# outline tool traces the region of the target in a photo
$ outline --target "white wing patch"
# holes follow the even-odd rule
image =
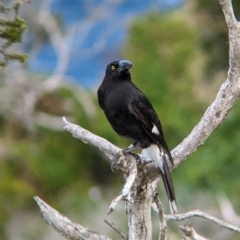
[[[151,130],[153,134],[159,135],[160,133],[156,125],[154,123],[153,126],[152,130]]]
[[[134,147],[133,143],[132,145],[131,143],[128,147],[128,149],[130,149]]]

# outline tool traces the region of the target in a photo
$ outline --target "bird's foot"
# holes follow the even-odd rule
[[[110,161],[110,167],[113,172],[115,172],[114,169],[117,169],[118,171],[118,164],[119,158],[123,155],[120,150]]]

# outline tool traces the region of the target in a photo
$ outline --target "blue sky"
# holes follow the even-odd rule
[[[71,33],[69,38],[66,38],[66,43],[70,53],[69,61],[64,74],[72,78],[76,82],[87,88],[92,88],[96,86],[101,79],[107,63],[111,61],[119,58],[122,45],[127,36],[127,32],[129,24],[134,17],[145,14],[151,11],[165,11],[182,6],[183,0],[96,0],[52,0],[49,5],[53,15],[57,15],[61,20],[62,28],[65,35]],[[29,66],[30,70],[34,72],[42,72],[48,74],[55,73],[58,61],[58,55],[50,42],[44,45],[33,60],[30,59]]]

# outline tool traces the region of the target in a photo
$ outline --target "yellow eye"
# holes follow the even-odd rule
[[[112,70],[115,70],[116,68],[113,64],[111,67]]]

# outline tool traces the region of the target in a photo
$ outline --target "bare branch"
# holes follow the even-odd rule
[[[167,226],[164,216],[164,210],[161,202],[158,196],[158,193],[155,194],[153,199],[157,209],[159,217],[160,232],[159,236],[159,240],[167,240]]]
[[[64,116],[62,119],[64,123],[64,130],[68,131],[72,133],[74,138],[75,137],[80,139],[85,143],[87,143],[97,147],[107,155],[110,159],[114,157],[121,149],[111,143],[105,139],[100,137],[96,135],[77,125],[69,123]]]
[[[184,235],[183,240],[209,240],[205,238],[196,233],[196,232],[190,223],[186,223],[184,226],[180,226],[180,229],[184,232],[185,236]]]
[[[126,156],[121,152],[119,152],[113,159],[111,164],[113,169],[114,168],[125,173],[125,180],[126,180],[125,184],[121,193],[121,195],[117,196],[111,203],[109,207],[108,214],[110,214],[115,208],[118,202],[122,200],[125,200],[133,204],[133,200],[131,196],[131,189],[136,178],[137,174],[137,170],[136,159],[134,158],[134,154],[127,154]]]
[[[42,217],[59,233],[68,239],[75,240],[85,240],[83,239],[92,240],[111,240],[110,238],[97,232],[88,229],[77,223],[75,223],[51,207],[46,203],[38,197],[34,197],[35,200],[39,206],[42,214]]]
[[[128,215],[129,223],[128,240],[142,240],[151,239],[151,229],[152,225],[151,220],[151,206],[153,194],[156,185],[151,182],[151,177],[149,177],[151,168],[147,168],[148,165],[154,165],[139,161],[139,156],[135,154],[130,153],[125,155],[122,151],[116,155],[112,161],[112,167],[124,173],[124,177],[126,182],[123,189],[121,194],[113,200],[109,208],[109,214],[113,211],[117,204],[121,200],[126,200],[126,211]],[[153,173],[157,169],[154,167]]]
[[[227,80],[222,84],[216,97],[214,101],[208,108],[200,121],[194,128],[184,141],[176,147],[172,152],[176,166],[180,164],[183,161],[197,149],[211,134],[223,121],[235,103],[239,100],[240,96],[240,25],[235,19],[232,8],[231,1],[229,0],[219,0],[223,9],[229,29],[229,42],[230,48],[229,52],[230,60],[230,66]]]
[[[128,153],[126,154],[122,152],[124,151],[119,151],[111,160],[111,165],[112,169],[115,169],[126,174],[130,175],[133,170],[134,177],[133,175],[131,182],[133,182],[136,175],[136,166],[137,168],[136,161],[137,155],[132,153]],[[126,190],[127,192],[130,188],[129,186],[128,190]]]
[[[219,2],[222,8],[225,18],[227,24],[230,29],[232,25],[237,22],[236,18],[235,18],[231,0],[219,0]]]
[[[123,195],[120,195],[118,196],[112,200],[112,201],[110,205],[107,213],[108,215],[112,213],[116,207],[119,201],[124,200],[124,199]]]
[[[90,144],[97,147],[102,151],[108,156],[110,160],[120,157],[118,154],[123,150],[119,148],[111,143],[105,139],[94,134],[78,125],[68,122],[65,117],[62,118],[64,125],[63,129],[71,133],[72,133],[73,137],[77,138],[81,140],[86,144]],[[146,184],[147,182],[150,183],[160,178],[160,176],[157,166],[156,168],[156,164],[149,161],[143,161],[146,159],[142,158],[141,159],[141,164],[137,164],[138,170],[138,171],[142,171],[142,167],[147,167],[146,168],[143,175],[141,179],[141,184]],[[125,171],[127,169],[123,170],[124,166],[119,163],[118,168],[122,167],[121,171]],[[170,167],[172,168],[171,164]]]
[[[151,209],[153,190],[151,184],[140,185],[136,186],[134,183],[132,191],[133,197],[133,203],[131,203],[127,202],[128,224],[129,228],[128,235],[128,240],[151,240],[152,238],[152,228]]]
[[[55,70],[55,74],[64,74],[67,68],[68,62],[69,64],[70,52],[68,38],[68,34],[65,36],[62,34],[59,28],[56,20],[50,12],[50,8],[48,7],[48,3],[47,1],[43,1],[40,9],[38,13],[38,22],[43,26],[47,33],[51,42],[55,52],[58,56],[57,60],[58,60],[56,69]]]
[[[123,233],[120,228],[118,228],[114,223],[107,221],[109,220],[104,220],[106,224],[107,224],[117,232],[122,238],[123,239],[127,239],[126,234]]]
[[[188,218],[195,217],[200,217],[211,221],[218,224],[219,225],[225,228],[235,232],[240,233],[240,228],[236,226],[230,224],[224,221],[210,215],[199,210],[193,210],[195,211],[190,211],[182,214],[166,215],[165,214],[165,218],[168,222],[168,220],[175,220],[180,221]]]

